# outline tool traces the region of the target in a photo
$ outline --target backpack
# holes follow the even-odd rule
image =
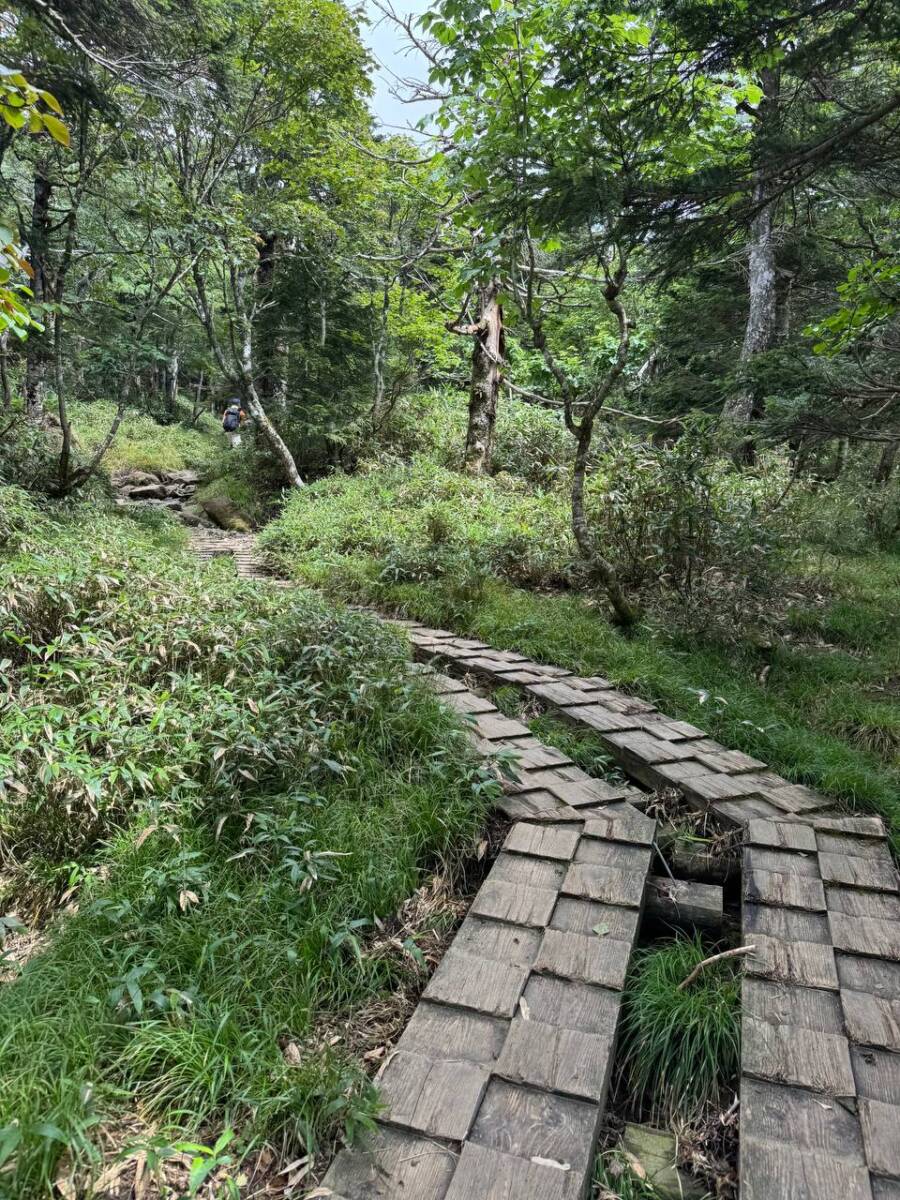
[[[224,415],[222,424],[223,428],[226,432],[233,432],[238,429],[240,422],[240,409],[236,406],[230,406],[226,411]]]

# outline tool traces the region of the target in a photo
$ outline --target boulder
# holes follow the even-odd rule
[[[135,469],[118,472],[114,475],[112,481],[115,487],[122,490],[127,490],[133,488],[158,484],[160,481],[156,475]]]
[[[701,1200],[708,1193],[698,1180],[677,1169],[677,1146],[675,1137],[672,1133],[642,1125],[626,1124],[622,1137],[622,1146],[632,1160],[637,1162],[645,1173],[645,1177],[662,1200]]]
[[[170,497],[170,488],[164,483],[158,481],[150,484],[137,486],[132,486],[127,489],[128,498],[134,500],[164,500]]]
[[[230,531],[247,533],[252,532],[252,524],[230,499],[223,497],[213,497],[199,501],[200,505],[209,518],[221,529]]]
[[[159,472],[159,477],[166,482],[192,485],[196,485],[200,479],[200,474],[196,471],[188,469],[182,469],[180,470],[171,470]]]

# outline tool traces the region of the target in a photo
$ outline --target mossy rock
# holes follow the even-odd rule
[[[640,1164],[648,1181],[662,1200],[702,1200],[707,1194],[706,1190],[696,1179],[677,1169],[677,1146],[675,1136],[669,1132],[642,1125],[626,1124],[622,1139],[622,1146],[632,1160]]]
[[[200,506],[210,519],[221,529],[234,532],[252,532],[253,526],[250,520],[237,506],[232,500],[222,496],[205,498],[199,501]]]

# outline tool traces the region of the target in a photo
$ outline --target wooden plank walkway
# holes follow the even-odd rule
[[[740,1173],[742,1200],[900,1200],[900,897],[897,874],[880,818],[846,816],[825,796],[783,778],[752,757],[726,748],[692,725],[665,717],[648,704],[618,691],[602,677],[585,678],[416,623],[404,622],[417,655],[497,684],[517,685],[568,720],[593,730],[627,775],[650,787],[677,786],[691,803],[744,830],[742,936],[757,949],[747,959],[743,986]]]
[[[609,1083],[626,972],[639,925],[656,824],[629,802],[643,794],[630,787],[613,788],[580,772],[565,755],[532,737],[527,727],[502,716],[492,704],[449,677],[434,674],[433,683],[448,704],[469,715],[476,744],[485,757],[506,749],[518,755],[515,776],[499,805],[514,821],[503,847],[378,1081],[384,1107],[377,1136],[361,1148],[341,1151],[323,1182],[336,1200],[580,1200],[589,1186],[597,1137]]]
[[[380,1079],[387,1109],[369,1148],[340,1153],[324,1182],[337,1200],[584,1200],[609,1079],[622,989],[642,910],[654,824],[640,812],[642,792],[593,779],[455,678],[433,675],[447,703],[469,715],[482,754],[515,753],[518,777],[500,803],[514,823],[504,847]],[[584,677],[411,621],[396,621],[406,628],[416,656],[496,685],[517,685],[568,720],[594,731],[628,777],[647,787],[675,786],[695,805],[744,830],[742,939],[757,948],[747,959],[743,991],[740,1178],[742,1200],[900,1200],[900,891],[883,824],[877,817],[847,817],[828,797],[783,778],[749,755],[730,750],[688,723],[671,719],[598,676]],[[242,574],[261,574],[250,542],[236,550]]]

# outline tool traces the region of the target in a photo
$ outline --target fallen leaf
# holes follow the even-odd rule
[[[477,858],[480,862],[484,857],[488,848],[488,844],[487,840],[481,840],[478,845],[477,850]]]
[[[647,1172],[639,1160],[634,1155],[625,1150],[624,1155],[632,1172],[641,1180],[646,1180],[647,1176]]]
[[[376,1061],[383,1057],[386,1051],[386,1046],[379,1046],[367,1052],[363,1055],[364,1060],[369,1061]]]
[[[599,937],[603,937],[610,933],[609,925],[599,924],[594,926],[592,931]]]
[[[530,1160],[532,1164],[554,1168],[566,1172],[571,1170],[571,1164],[560,1162],[556,1160],[536,1156],[532,1156]]]
[[[135,849],[139,849],[150,836],[155,832],[158,827],[155,823],[148,826],[140,833],[135,842]]]
[[[323,1200],[327,1197],[332,1197],[334,1194],[331,1189],[324,1187],[319,1187],[308,1193],[304,1198],[304,1200]]]
[[[528,1004],[524,997],[521,997],[518,1002],[522,1018],[525,1022],[530,1020],[530,1009]]]
[[[189,906],[200,902],[198,894],[191,890],[186,889],[179,892],[179,907],[183,913]]]
[[[288,1065],[295,1066],[300,1066],[302,1063],[302,1056],[299,1048],[295,1042],[289,1041],[284,1046],[282,1050],[283,1059]]]

